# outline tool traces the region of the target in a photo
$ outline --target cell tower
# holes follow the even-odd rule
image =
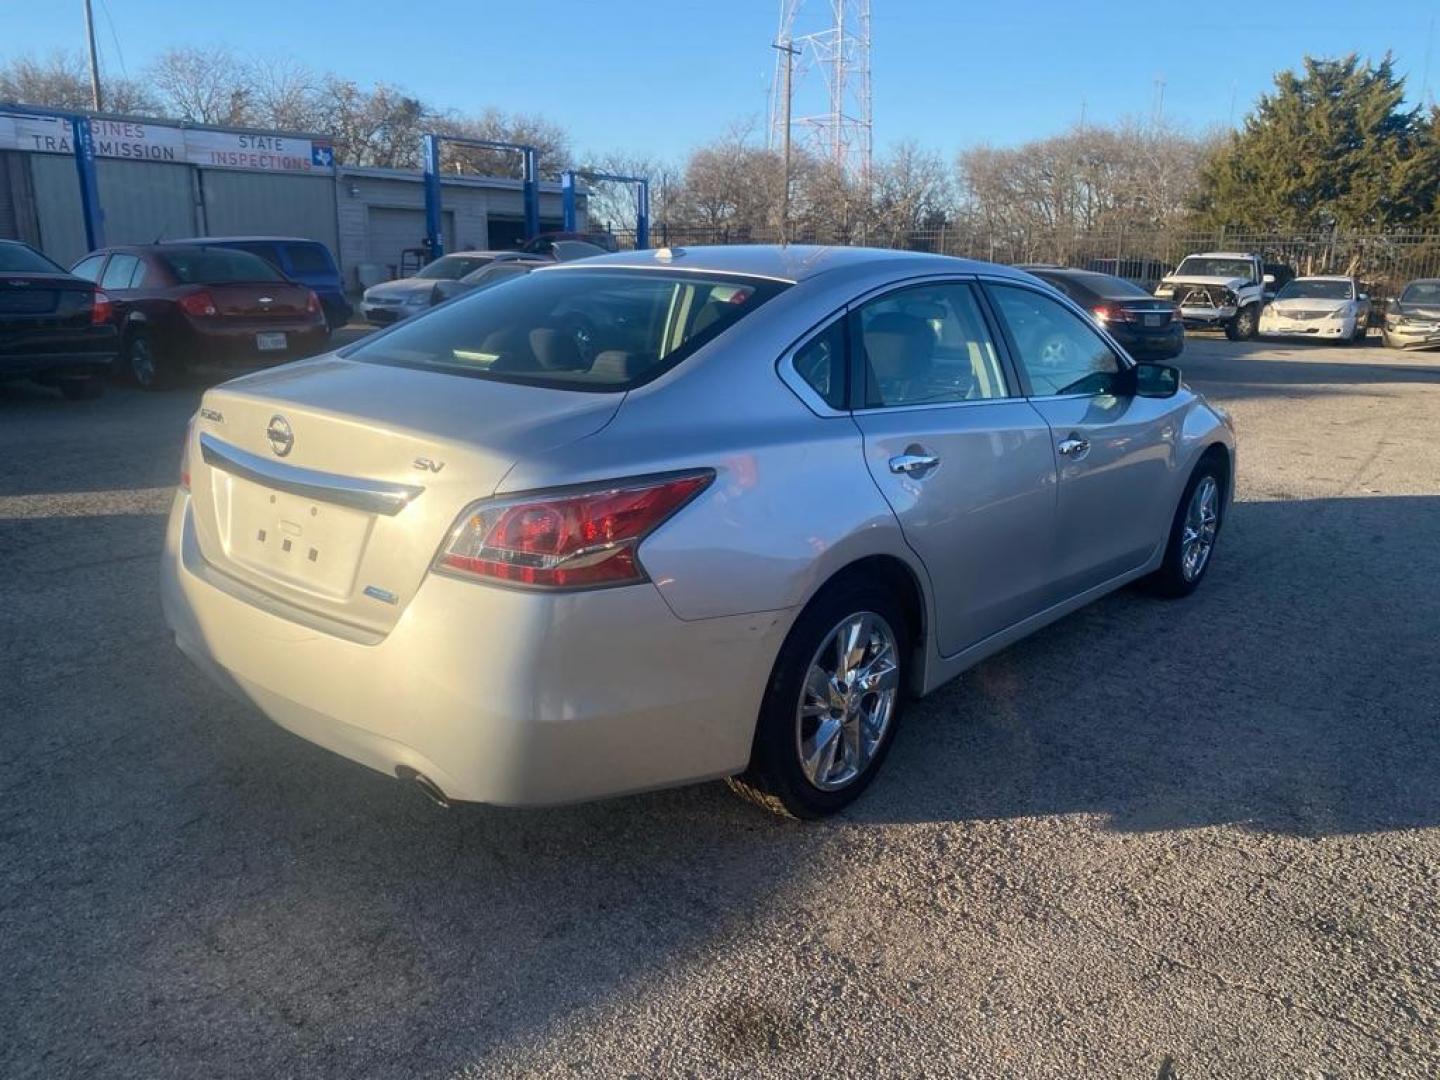
[[[872,156],[872,118],[870,69],[871,27],[870,0],[810,0],[808,12],[806,0],[780,0],[779,44],[788,44],[797,49],[792,76],[792,137],[796,144],[832,161],[865,182],[869,180]],[[782,98],[787,57],[783,52],[778,54],[770,98],[769,146],[777,150],[784,140],[785,104]]]

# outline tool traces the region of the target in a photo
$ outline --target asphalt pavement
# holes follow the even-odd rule
[[[1440,1073],[1440,353],[1233,343],[1199,335],[1181,360],[1188,380],[1233,412],[1241,441],[1238,499],[1201,592],[1176,603],[1125,590],[1055,625],[911,707],[883,774],[853,810],[823,825],[775,820],[716,784],[542,812],[432,806],[410,789],[299,740],[213,688],[176,653],[159,616],[156,565],[184,427],[200,390],[152,394],[122,389],[86,404],[15,384],[0,393],[0,1077],[817,1077],[1434,1077]]]

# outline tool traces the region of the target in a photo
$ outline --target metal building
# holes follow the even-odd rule
[[[103,114],[88,114],[93,135],[96,184],[106,243],[148,243],[165,237],[251,234],[300,236],[321,241],[335,253],[349,286],[359,286],[362,266],[374,277],[397,273],[403,249],[419,247],[425,235],[423,187],[419,171],[334,167],[331,141],[322,135],[199,126]],[[25,240],[68,266],[87,252],[81,191],[69,119],[52,112],[0,105],[0,237]],[[463,246],[510,248],[524,233],[519,180],[444,177],[447,251]],[[560,184],[541,184],[541,229],[560,229],[563,216]]]

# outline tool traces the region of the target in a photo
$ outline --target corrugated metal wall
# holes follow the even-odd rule
[[[28,155],[30,164],[37,218],[39,223],[39,245],[46,254],[67,267],[88,252],[85,235],[75,160],[67,155],[37,153]]]
[[[20,239],[18,212],[12,192],[11,171],[19,156],[8,152],[0,152],[0,239]]]
[[[192,236],[196,233],[191,170],[187,164],[101,159],[97,163],[97,179],[100,201],[104,214],[105,241],[109,244],[148,244],[160,239]]]
[[[255,172],[199,169],[207,235],[281,235],[311,238],[322,242],[333,252],[338,252],[334,180],[330,177],[296,176]]]

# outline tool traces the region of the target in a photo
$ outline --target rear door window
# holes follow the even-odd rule
[[[115,254],[111,258],[99,283],[102,289],[123,290],[131,287],[131,281],[140,265],[140,261],[136,256],[125,254]]]
[[[358,360],[558,388],[599,391],[625,390],[656,377],[740,321],[788,286],[772,281],[734,276],[639,270],[586,269],[543,269],[507,283],[503,288],[479,290],[375,338],[362,341],[343,355]]]

